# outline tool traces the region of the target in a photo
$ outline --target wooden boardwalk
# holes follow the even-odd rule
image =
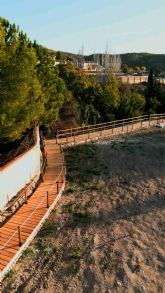
[[[27,204],[25,204],[3,225],[0,229],[0,279],[2,279],[4,275],[18,258],[22,252],[34,237],[38,231],[43,221],[48,215],[52,208],[57,198],[57,194],[60,194],[64,188],[65,176],[64,158],[59,145],[57,145],[55,140],[46,140],[47,161],[48,165],[45,172],[44,176],[44,180],[33,194],[28,200]],[[56,180],[60,181],[57,186]],[[21,231],[20,236],[19,235],[19,230]],[[47,203],[49,206],[48,208]]]
[[[113,135],[117,135],[122,134],[129,132],[140,130],[147,128],[152,127],[157,125],[157,120],[146,120],[148,121],[139,122],[139,123],[127,124],[123,126],[116,127],[107,129],[94,130],[90,132],[87,131],[86,133],[82,134],[70,135],[65,134],[65,131],[60,137],[60,134],[57,141],[59,144],[71,146],[72,145],[90,141],[94,141],[100,139],[113,136]],[[161,119],[162,124],[165,120],[165,119]]]

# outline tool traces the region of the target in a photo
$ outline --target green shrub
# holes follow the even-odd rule
[[[46,221],[43,226],[41,230],[39,231],[38,236],[40,237],[44,237],[52,234],[57,231],[57,224],[48,222]]]
[[[7,272],[5,276],[5,279],[10,280],[8,279],[12,279],[12,277],[13,277],[15,273],[14,270],[11,270]]]
[[[33,248],[29,247],[27,249],[22,252],[21,259],[23,259],[27,257],[28,256],[34,255],[34,251]]]

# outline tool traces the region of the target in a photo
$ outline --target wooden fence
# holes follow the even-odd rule
[[[116,129],[120,128],[120,132],[123,132],[128,131],[128,128],[132,130],[133,130],[135,126],[139,125],[139,128],[143,128],[144,125],[149,126],[153,125],[153,121],[154,121],[154,125],[164,121],[165,117],[165,113],[162,114],[154,114],[141,116],[130,118],[103,123],[92,125],[84,126],[62,130],[58,130],[56,136],[56,142],[59,143],[68,143],[70,139],[74,142],[76,141],[76,137],[78,137],[82,135],[87,135],[88,138],[90,138],[92,133],[95,133],[97,137],[98,136],[103,136],[104,132],[107,130],[111,130],[112,135],[114,133]]]

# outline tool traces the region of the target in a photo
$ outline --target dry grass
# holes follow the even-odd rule
[[[2,292],[65,292],[69,293],[116,292],[129,292],[165,293],[165,287],[165,196],[165,132],[161,129],[151,131],[145,131],[141,134],[137,134],[125,136],[111,140],[107,140],[94,144],[89,144],[67,149],[65,153],[67,162],[68,184],[66,191],[57,207],[54,211],[33,243],[32,247],[33,255],[29,252],[17,263],[11,276],[3,282]]]

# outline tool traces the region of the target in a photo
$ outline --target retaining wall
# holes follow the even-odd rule
[[[34,177],[36,182],[37,181],[40,175],[41,164],[42,156],[40,148],[40,144],[39,131],[37,128],[36,132],[37,136],[37,140],[36,144],[27,151],[16,158],[5,166],[1,168],[0,169],[0,210],[3,210],[8,201],[10,200],[23,188],[24,188]]]

